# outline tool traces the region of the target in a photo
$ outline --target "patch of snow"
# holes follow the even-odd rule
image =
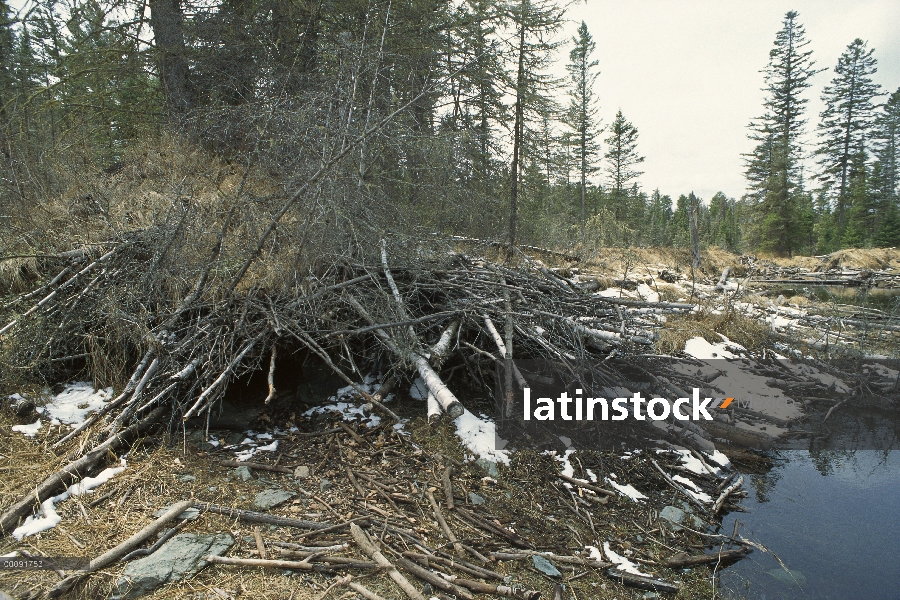
[[[352,420],[356,417],[361,417],[362,422],[366,423],[370,427],[375,427],[379,425],[381,421],[381,417],[373,414],[367,414],[365,410],[360,406],[346,402],[336,402],[336,403],[318,406],[311,408],[304,413],[305,416],[310,416],[317,413],[334,412],[338,412],[343,416],[343,420]]]
[[[265,446],[260,446],[255,450],[260,451],[264,451],[269,452],[274,451],[278,448],[279,440],[274,440],[272,443]]]
[[[651,576],[640,571],[637,564],[611,550],[609,542],[604,542],[603,546],[603,550],[607,558],[616,565],[616,568],[624,572],[646,577],[651,577]]]
[[[50,419],[52,424],[62,423],[71,425],[73,429],[83,424],[88,414],[103,407],[113,397],[113,388],[108,388],[96,391],[90,383],[82,382],[76,382],[66,386],[62,392],[52,398],[43,406],[36,408],[37,412]]]
[[[42,423],[39,418],[35,423],[28,425],[15,425],[11,427],[12,431],[21,433],[27,437],[34,437],[39,430],[41,429]]]
[[[606,481],[617,491],[622,495],[628,497],[637,502],[649,498],[640,492],[630,484],[620,484],[616,482],[611,478],[607,478]],[[612,477],[614,477],[613,473]]]
[[[692,495],[698,501],[706,503],[712,503],[712,498],[704,492],[691,480],[686,477],[679,475],[673,475],[672,479],[682,484],[688,493]]]
[[[684,351],[687,354],[695,358],[706,360],[726,358],[733,358],[736,356],[727,350],[728,344],[724,342],[712,344],[701,336],[697,336],[686,341]]]
[[[466,409],[463,414],[455,420],[456,432],[465,447],[475,455],[481,458],[508,465],[510,461],[508,451],[498,448],[501,442],[497,438],[495,423],[488,419],[480,419]]]
[[[273,439],[273,435],[271,433],[265,432],[264,433],[260,433],[255,436],[257,440],[271,440]]]
[[[637,291],[638,295],[648,302],[656,303],[660,301],[659,293],[645,283],[638,284]]]

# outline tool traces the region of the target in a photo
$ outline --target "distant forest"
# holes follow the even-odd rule
[[[603,90],[596,82],[600,68],[594,39],[583,22],[573,38],[564,39],[565,6],[548,0],[224,0],[31,0],[18,12],[0,0],[0,232],[2,250],[30,245],[25,216],[50,198],[63,196],[74,178],[113,176],[154,146],[177,137],[221,160],[270,178],[273,195],[287,196],[305,182],[323,210],[314,214],[347,236],[360,227],[461,235],[501,241],[588,250],[605,246],[690,246],[693,226],[702,244],[740,252],[823,254],[843,247],[900,246],[900,198],[898,194],[900,91],[884,91],[873,80],[877,57],[864,40],[854,38],[839,57],[813,57],[798,12],[787,12],[780,26],[773,22],[774,43],[759,80],[767,99],[748,129],[756,149],[744,158],[748,192],[741,198],[697,198],[688,190],[661,190],[642,185],[639,128],[622,113],[601,116]],[[807,90],[813,77],[831,77],[823,93],[824,113],[809,115]],[[79,200],[82,212],[104,215],[100,194]],[[554,61],[566,61],[566,77],[552,76]],[[815,132],[815,146],[801,144],[807,129]]]

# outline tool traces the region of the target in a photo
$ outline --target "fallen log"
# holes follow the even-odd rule
[[[663,565],[670,568],[679,568],[730,562],[742,559],[752,552],[752,548],[746,547],[742,547],[737,549],[721,551],[714,554],[705,554],[693,556],[681,555],[676,555],[664,561]]]
[[[679,587],[668,582],[650,577],[628,573],[614,568],[610,568],[605,571],[606,576],[625,585],[651,591],[667,593],[678,593]]]

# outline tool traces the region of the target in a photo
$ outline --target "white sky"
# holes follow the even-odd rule
[[[896,0],[728,0],[588,0],[571,6],[568,16],[573,22],[566,30],[566,43],[560,50],[559,65],[565,65],[576,28],[584,19],[598,47],[593,57],[600,62],[596,87],[603,124],[611,123],[618,109],[639,129],[638,151],[646,157],[640,182],[646,192],[657,188],[673,197],[693,191],[706,201],[719,190],[738,199],[745,191],[742,154],[753,149],[747,138],[749,120],[763,114],[763,70],[786,11],[797,10],[818,68],[829,69],[813,77],[812,87],[806,90],[808,130],[812,134],[823,106],[819,98],[824,86],[830,82],[838,57],[856,37],[866,40],[879,64],[875,79],[888,93],[900,88],[900,3]],[[808,161],[807,175],[815,163]]]

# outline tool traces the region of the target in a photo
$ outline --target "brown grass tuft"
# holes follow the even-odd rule
[[[669,316],[656,344],[658,352],[667,354],[683,351],[686,342],[690,339],[699,336],[712,343],[722,342],[720,334],[750,350],[757,350],[765,346],[771,336],[770,330],[764,325],[734,310],[730,310],[718,315],[707,311],[687,315]]]

